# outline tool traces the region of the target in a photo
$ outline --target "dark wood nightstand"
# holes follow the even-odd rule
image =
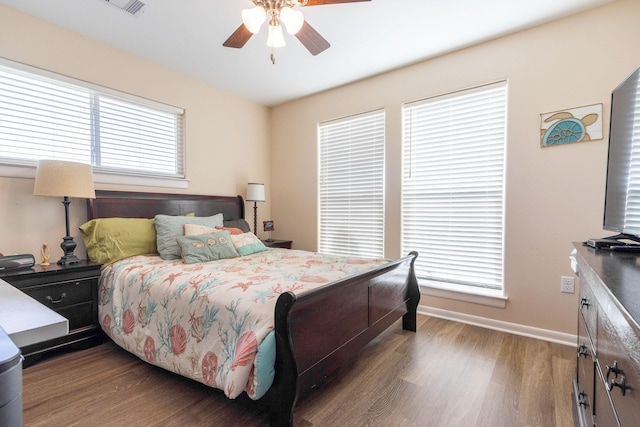
[[[276,240],[274,239],[270,241],[265,240],[261,241],[265,244],[264,245],[270,248],[280,248],[291,249],[292,244],[292,240]]]
[[[67,346],[80,346],[84,348],[101,342],[102,336],[98,322],[98,284],[101,265],[82,261],[69,266],[62,266],[55,264],[45,267],[36,265],[29,269],[7,270],[0,272],[0,278],[61,315],[67,318],[69,322],[69,333],[65,336],[20,348],[25,359],[25,366],[38,359],[45,352]]]

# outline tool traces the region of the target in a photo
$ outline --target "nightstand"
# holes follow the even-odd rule
[[[61,337],[30,345],[20,348],[25,359],[25,366],[36,360],[48,351],[68,346],[88,347],[100,343],[102,336],[98,322],[97,308],[98,304],[98,284],[101,265],[84,261],[66,267],[55,264],[45,267],[36,265],[29,269],[7,270],[0,272],[0,278],[20,290],[47,307],[68,319],[69,325],[69,333]]]
[[[292,244],[292,240],[278,240],[272,239],[274,240],[268,241],[264,240],[262,241],[266,247],[273,248],[280,248],[291,249]]]

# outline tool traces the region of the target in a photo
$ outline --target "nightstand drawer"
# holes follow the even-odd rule
[[[54,310],[69,320],[69,329],[73,330],[91,325],[94,317],[93,312],[93,306],[92,301],[81,303],[64,307]]]
[[[58,312],[65,307],[81,303],[87,303],[91,304],[92,298],[93,281],[98,279],[81,279],[57,283],[31,287],[23,289],[23,292],[50,308]]]

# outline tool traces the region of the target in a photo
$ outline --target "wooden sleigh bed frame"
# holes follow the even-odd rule
[[[291,426],[293,419],[293,409],[297,402],[336,374],[340,368],[353,361],[362,348],[401,317],[403,329],[416,332],[416,314],[420,296],[413,265],[418,254],[412,251],[408,256],[359,275],[347,278],[298,295],[288,292],[282,293],[276,302],[275,317],[276,354],[274,383],[263,399],[268,399],[270,426]],[[157,214],[178,215],[193,213],[197,216],[208,216],[222,212],[225,220],[244,219],[244,200],[240,197],[105,191],[96,191],[96,199],[88,201],[88,219],[113,217],[152,218]]]

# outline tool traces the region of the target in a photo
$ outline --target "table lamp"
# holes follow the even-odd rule
[[[265,195],[264,184],[260,183],[248,183],[246,198],[247,202],[254,202],[254,233],[257,237],[257,202],[265,202]]]
[[[91,165],[74,162],[58,160],[40,160],[37,167],[33,194],[39,196],[62,197],[65,210],[65,216],[66,234],[60,246],[64,254],[57,263],[65,266],[81,262],[73,253],[77,245],[70,234],[69,219],[69,211],[70,197],[83,198],[95,198],[94,186]]]

